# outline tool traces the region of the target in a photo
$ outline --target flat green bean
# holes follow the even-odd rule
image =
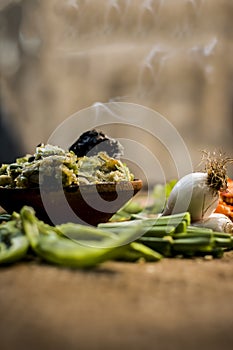
[[[91,227],[93,226],[86,226],[78,224],[68,223],[56,226],[56,231],[62,235],[76,241],[90,241],[101,242],[107,239],[109,240],[111,237],[114,241],[115,240],[119,237],[117,235],[110,231],[103,230],[96,228]]]
[[[149,262],[153,262],[161,260],[163,257],[159,252],[155,251],[142,243],[143,242],[133,242],[124,247],[124,248],[117,256],[115,260],[122,261],[133,262],[138,261],[142,259]]]
[[[23,234],[22,230],[19,226],[17,220],[13,220],[8,222],[0,224],[0,265],[13,263],[22,259],[26,254],[28,250],[29,244],[28,240]]]
[[[125,246],[128,242],[130,235],[125,234],[125,237],[119,237],[112,239],[112,237],[106,238],[105,236],[104,247],[94,247],[78,243],[63,237],[54,232],[51,232],[47,235],[40,232],[40,226],[34,214],[33,208],[28,207],[23,207],[20,214],[21,214],[22,222],[24,230],[32,248],[35,253],[44,260],[48,262],[63,266],[76,268],[85,268],[92,267],[102,262],[110,259],[114,259],[125,253]]]
[[[157,237],[148,237],[142,236],[138,241],[143,244],[147,246],[161,254],[167,257],[170,257],[171,255],[171,249],[173,241],[171,237],[165,237],[161,238]]]
[[[11,241],[11,245],[9,246],[1,242],[0,245],[0,265],[13,263],[19,261],[24,257],[26,256],[28,250],[29,244],[28,239],[24,236],[17,236],[19,237],[12,238]]]

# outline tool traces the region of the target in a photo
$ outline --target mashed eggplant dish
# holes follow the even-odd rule
[[[11,188],[30,188],[37,187],[41,184],[45,183],[50,187],[54,187],[62,182],[63,187],[74,185],[87,184],[95,184],[108,182],[131,181],[135,179],[127,166],[120,160],[113,157],[110,151],[114,148],[114,156],[120,156],[122,153],[122,146],[115,140],[108,138],[105,135],[104,141],[108,140],[108,151],[102,150],[98,147],[97,152],[93,152],[89,156],[90,144],[86,145],[87,137],[81,137],[75,142],[76,148],[71,146],[69,150],[65,150],[57,146],[46,144],[39,145],[33,155],[29,154],[16,159],[15,163],[9,164],[3,164],[0,168],[0,186]],[[104,134],[92,130],[90,131],[92,144],[95,145],[94,132],[99,143],[99,136]],[[78,145],[82,148],[82,156],[80,156]],[[84,151],[85,146],[87,150],[86,156]]]

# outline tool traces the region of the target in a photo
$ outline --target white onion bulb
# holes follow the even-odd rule
[[[214,191],[207,183],[207,173],[199,172],[195,172],[197,173],[192,173],[185,176],[178,181],[172,190],[167,202],[163,215],[167,215],[185,212],[187,211],[190,212],[192,222],[193,221],[198,221],[204,218],[208,217],[213,213],[216,208],[218,204],[219,196],[218,191]]]
[[[192,222],[199,221],[209,217],[215,210],[218,205],[219,199],[219,191],[225,190],[227,186],[226,164],[233,161],[232,159],[224,157],[220,152],[220,154],[204,152],[205,168],[205,172],[195,172],[185,176],[178,181],[172,190],[162,215],[167,215],[185,212],[190,212]]]

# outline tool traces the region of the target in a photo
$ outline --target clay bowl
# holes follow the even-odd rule
[[[36,213],[37,217],[47,223],[55,225],[70,222],[74,222],[83,224],[87,224],[95,226],[102,222],[107,222],[112,216],[115,213],[142,188],[142,180],[135,180],[115,183],[92,184],[79,186],[71,186],[64,189],[56,190],[52,190],[37,188],[13,189],[0,187],[0,206],[10,214],[14,211],[19,212],[21,208],[25,205],[33,207]]]

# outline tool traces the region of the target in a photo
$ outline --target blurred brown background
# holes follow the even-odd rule
[[[41,141],[46,142],[53,131],[60,123],[74,113],[97,102],[121,101],[141,104],[157,111],[167,118],[177,129],[188,147],[195,167],[200,162],[200,149],[220,149],[232,157],[233,105],[233,51],[232,38],[233,4],[232,0],[66,0],[21,0],[0,0],[0,55],[1,151],[6,159],[27,152],[33,152],[36,145]],[[165,163],[165,172],[167,177],[176,176],[174,167]],[[10,137],[6,136],[6,130],[13,136],[12,149],[10,154]]]

